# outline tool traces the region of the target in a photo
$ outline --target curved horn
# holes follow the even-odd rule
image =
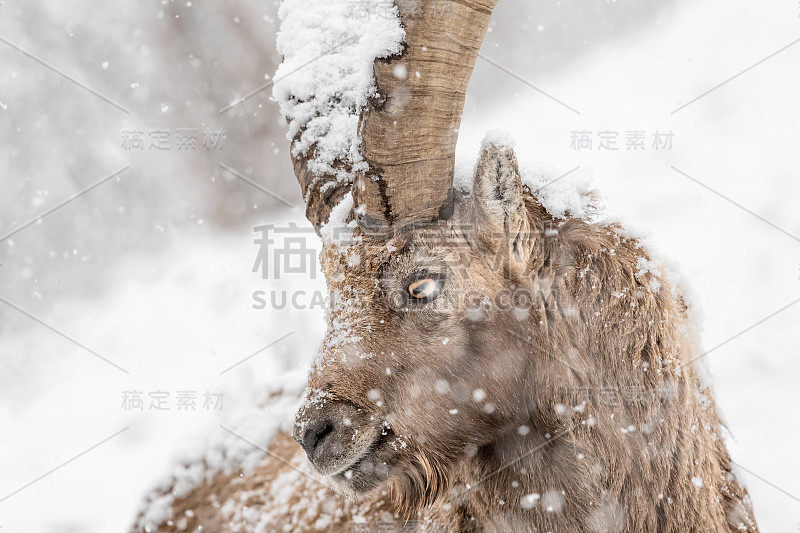
[[[366,174],[357,172],[353,192],[358,223],[368,233],[383,233],[390,227],[397,228],[449,217],[452,211],[452,188],[455,160],[455,150],[467,86],[497,0],[431,0],[423,3],[416,0],[396,0],[406,33],[405,47],[401,56],[375,60],[374,71],[379,98],[371,100],[361,116],[360,129],[362,154],[370,169]]]
[[[293,52],[293,64],[282,64],[285,72],[277,73],[274,91],[294,132],[292,156],[295,173],[307,204],[306,215],[317,229],[328,220],[332,208],[352,189],[356,214],[361,228],[370,233],[383,233],[390,229],[449,217],[452,210],[452,188],[456,145],[467,85],[497,0],[396,0],[405,34],[405,42],[400,49],[401,28],[395,49],[383,50],[372,65],[378,96],[368,101],[358,120],[361,155],[366,165],[352,157],[352,151],[341,151],[321,164],[314,159],[318,149],[319,125],[306,137],[310,118],[304,105],[313,103],[325,111],[331,106],[344,106],[350,114],[358,112],[355,101],[340,102],[340,96],[329,87],[338,70],[325,68],[326,63],[314,61],[324,56],[298,54],[292,31],[279,35],[279,47]],[[320,67],[321,75],[318,80],[311,80],[321,94],[309,94],[304,80],[308,67]],[[324,25],[326,21],[311,17],[312,29],[330,33],[335,39],[339,26],[313,28],[314,24]],[[285,83],[284,78],[298,83],[296,88]]]
[[[306,203],[306,216],[318,233],[321,226],[328,222],[331,211],[351,189],[350,182],[341,180],[335,175],[328,173],[318,175],[308,167],[308,161],[305,155],[293,156],[292,159],[294,171],[300,185],[302,193]]]

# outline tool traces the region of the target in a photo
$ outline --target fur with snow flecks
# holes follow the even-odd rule
[[[309,420],[332,413],[337,405],[355,406],[364,415],[361,430],[381,428],[380,436],[359,462],[372,467],[325,479],[334,492],[291,470],[284,459],[310,476],[317,476],[302,458],[302,451],[281,433],[254,476],[218,476],[175,504],[170,527],[192,510],[194,523],[216,531],[348,530],[353,524],[408,519],[421,530],[445,526],[451,531],[584,531],[609,532],[758,531],[746,492],[733,475],[711,389],[700,383],[691,362],[699,353],[683,299],[641,245],[618,226],[569,217],[555,219],[522,185],[510,147],[486,146],[477,167],[473,196],[457,195],[453,218],[379,241],[350,228],[348,241],[325,244],[324,268],[332,296],[328,335],[310,376],[307,400],[298,412],[295,433],[302,435]],[[410,275],[447,273],[440,297],[416,309],[392,303],[392,296],[403,292]],[[503,305],[499,295],[524,289],[531,299],[524,305]],[[364,447],[356,438],[343,447]]]

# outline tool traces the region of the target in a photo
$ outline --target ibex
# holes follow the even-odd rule
[[[417,16],[403,19],[406,35],[403,53],[374,62],[377,94],[361,115],[362,154],[370,170],[356,172],[352,185],[309,170],[304,154],[295,155],[295,171],[307,200],[307,217],[325,237],[321,259],[331,295],[327,335],[310,373],[307,392],[290,432],[277,435],[261,465],[246,476],[219,473],[174,500],[171,513],[153,531],[264,531],[638,532],[758,532],[747,492],[735,479],[710,388],[698,379],[691,360],[700,354],[683,299],[637,241],[616,225],[550,214],[521,179],[513,147],[489,138],[482,147],[470,194],[453,188],[455,145],[467,84],[496,0],[455,0],[448,17]],[[422,76],[395,77],[397,64]],[[338,239],[331,227],[343,222]]]

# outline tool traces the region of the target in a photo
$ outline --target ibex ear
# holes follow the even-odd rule
[[[501,135],[494,131],[488,133],[482,144],[481,153],[474,175],[473,194],[476,212],[476,228],[480,241],[496,258],[495,265],[504,269],[507,275],[518,277],[526,273],[533,247],[535,244],[523,197],[523,187],[516,157],[513,150],[513,143],[507,135]]]

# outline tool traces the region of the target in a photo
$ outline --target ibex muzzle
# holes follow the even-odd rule
[[[311,405],[303,408],[298,414],[292,437],[302,446],[314,468],[322,474],[345,480],[372,474],[385,479],[388,472],[385,463],[375,462],[370,455],[382,437],[386,435],[382,422],[367,412],[347,402],[327,402],[321,405]]]

